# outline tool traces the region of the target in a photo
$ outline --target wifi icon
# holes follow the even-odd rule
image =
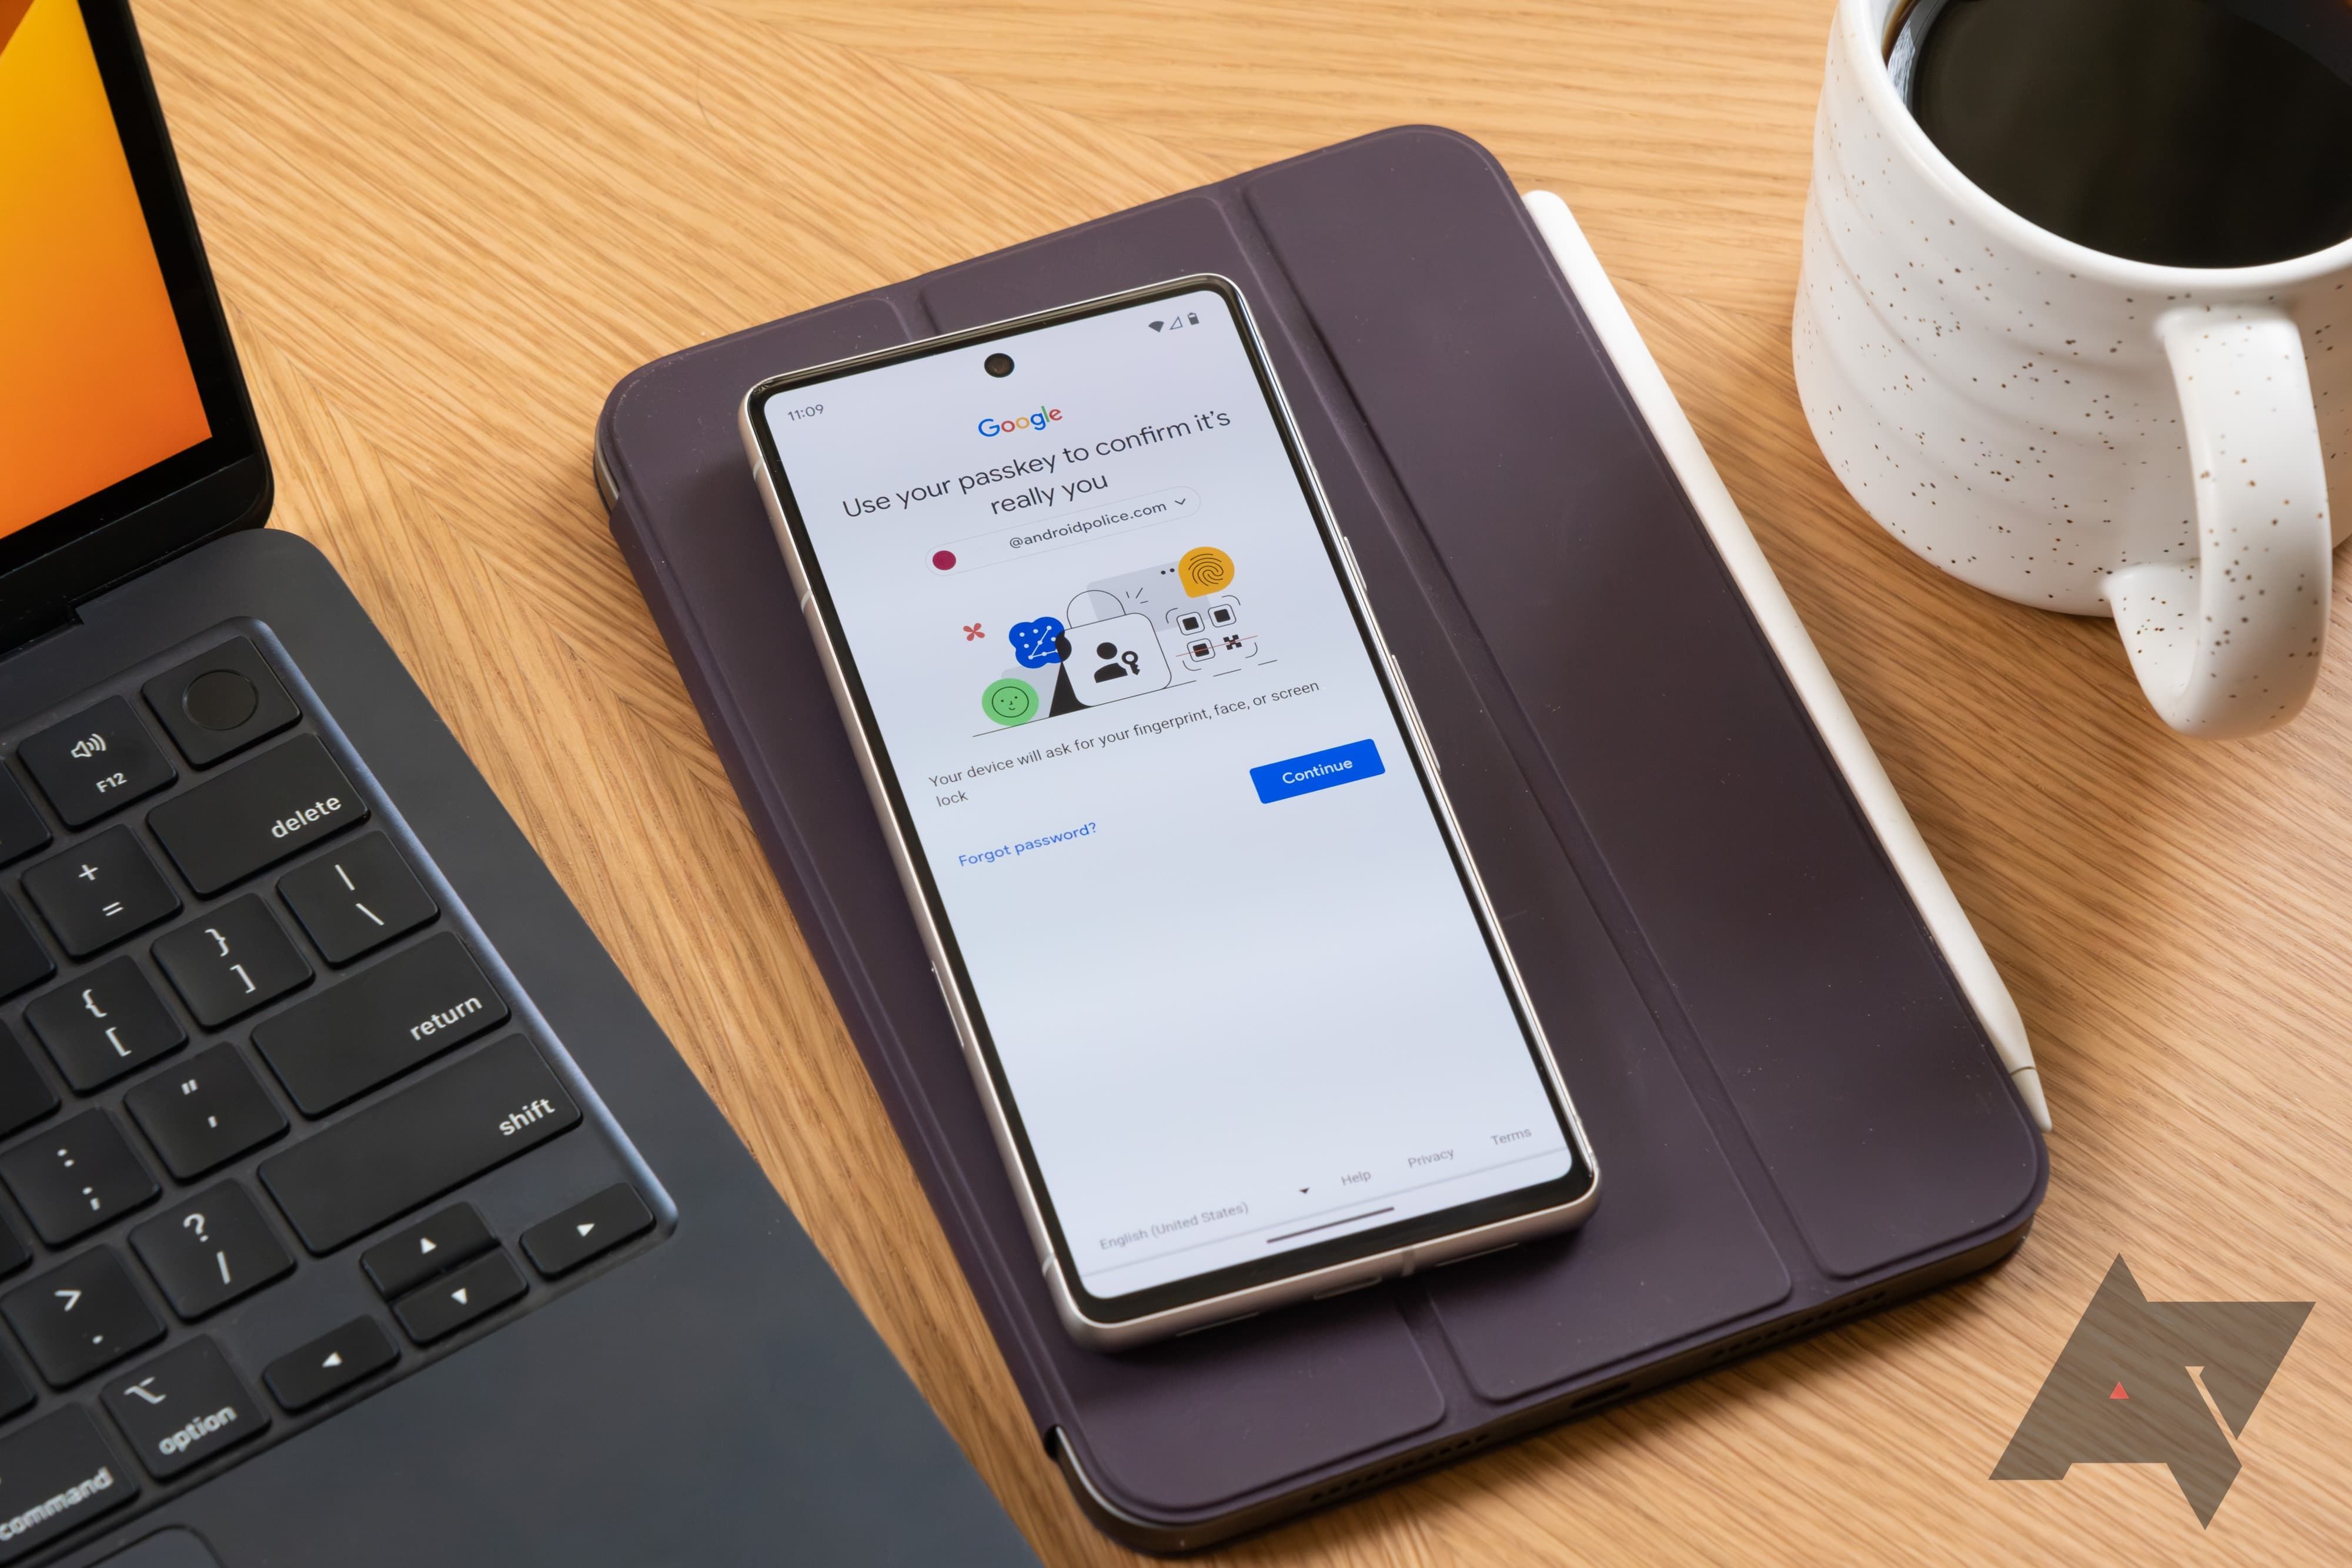
[[[1166,324],[1164,320],[1154,320],[1149,323],[1150,329],[1156,332],[1161,331]]]

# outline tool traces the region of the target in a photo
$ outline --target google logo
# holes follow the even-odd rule
[[[982,419],[977,425],[978,432],[985,438],[1023,430],[1044,430],[1049,423],[1061,421],[1064,412],[1057,408],[1048,410],[1041,405],[1038,410],[1013,419],[1003,420],[992,417]]]

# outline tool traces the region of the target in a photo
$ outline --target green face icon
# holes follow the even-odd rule
[[[986,687],[982,695],[983,711],[992,722],[1006,726],[1021,725],[1034,716],[1039,707],[1038,693],[1025,681],[1014,677],[996,681]]]

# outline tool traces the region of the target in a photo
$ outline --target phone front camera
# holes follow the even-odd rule
[[[1014,368],[1014,361],[1010,356],[1002,352],[996,352],[987,357],[983,362],[983,368],[992,377],[1002,378],[1009,376]]]

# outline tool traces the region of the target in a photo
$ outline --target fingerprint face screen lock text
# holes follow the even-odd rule
[[[767,402],[763,415],[904,801],[909,841],[928,869],[1081,1287],[1103,1301],[1262,1261],[1289,1249],[1559,1181],[1572,1167],[1568,1136],[1398,723],[1230,307],[1204,289],[856,371]],[[1150,329],[1174,307],[1199,318],[1180,333]],[[992,380],[981,361],[1001,348],[1016,368]],[[1053,415],[1022,428],[999,416],[1017,406]]]

